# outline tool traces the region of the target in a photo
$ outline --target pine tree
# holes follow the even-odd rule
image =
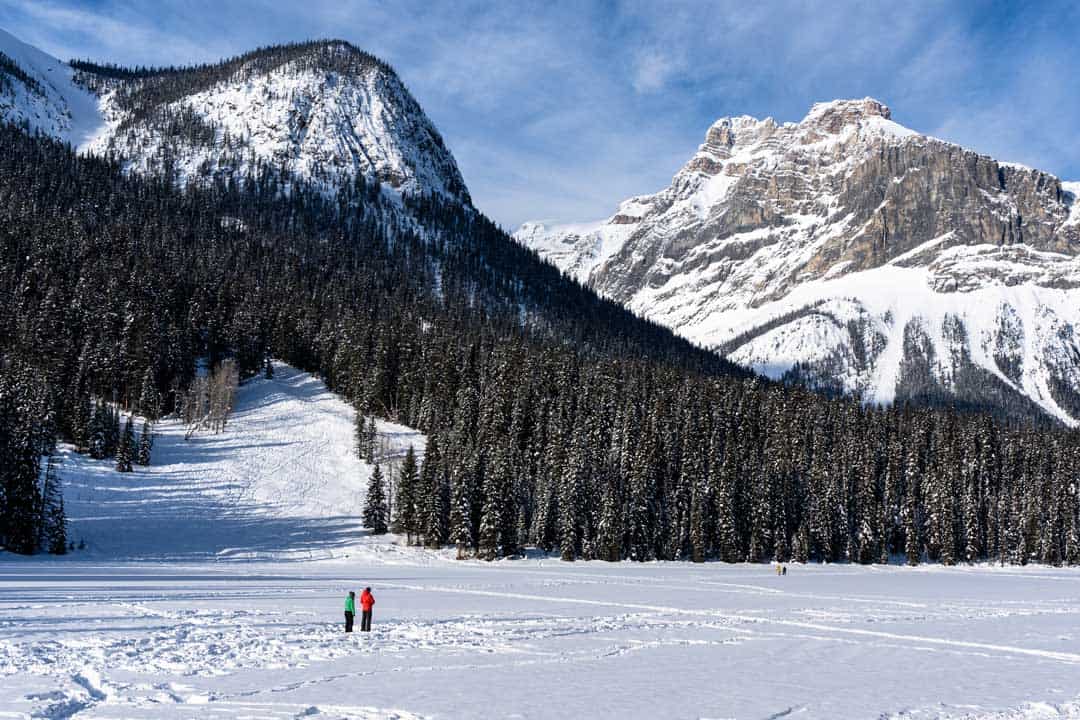
[[[455,466],[455,471],[451,478],[451,503],[449,519],[449,540],[456,545],[458,559],[463,559],[466,547],[472,544],[473,540],[471,525],[471,489],[465,466],[467,458],[461,458]]]
[[[85,453],[89,451],[93,415],[91,398],[85,390],[85,381],[81,379],[75,395],[71,423],[71,439],[77,453]]]
[[[606,482],[602,488],[601,511],[597,534],[598,558],[612,562],[616,562],[622,559],[622,528],[620,503],[614,482]]]
[[[414,449],[411,444],[408,448],[400,470],[395,501],[395,531],[406,535],[406,543],[412,545],[414,535],[419,540],[418,510],[417,506],[419,499],[419,479]]]
[[[376,464],[368,484],[366,501],[362,518],[364,526],[370,529],[373,535],[382,535],[388,533],[387,516],[387,499],[384,484],[384,478],[380,466]]]
[[[806,522],[801,522],[795,536],[795,540],[793,550],[793,558],[796,562],[805,563],[809,561],[811,549],[810,532]]]
[[[137,456],[136,462],[142,466],[149,466],[151,461],[151,456],[153,444],[153,438],[152,427],[148,420],[144,419],[139,437]]]
[[[375,464],[377,459],[376,456],[378,448],[378,431],[375,417],[371,415],[364,437],[364,453],[365,461],[369,464]]]
[[[8,550],[21,554],[33,554],[38,548],[40,540],[40,515],[41,501],[38,483],[39,471],[39,457],[35,447],[27,418],[21,413],[11,392],[5,392],[7,388],[0,387],[0,499],[0,540]]]
[[[354,439],[357,456],[363,461],[368,462],[369,454],[368,447],[367,419],[363,412],[359,401],[355,401],[353,404],[355,414],[354,419]]]
[[[137,408],[139,413],[151,420],[156,420],[160,417],[161,405],[160,396],[155,381],[152,367],[147,367],[142,380],[140,393]]]
[[[693,491],[691,500],[690,519],[690,530],[691,558],[693,562],[700,563],[704,562],[706,558],[705,516],[705,504],[702,499],[703,491],[698,485]]]
[[[132,416],[128,415],[124,428],[120,437],[116,453],[116,468],[118,472],[130,472],[134,469],[132,465],[136,452],[136,447],[133,426]]]
[[[103,402],[98,400],[95,405],[89,428],[89,452],[91,457],[99,460],[108,457],[109,437],[109,424],[111,419]]]
[[[501,446],[494,450],[494,457],[485,475],[479,534],[478,540],[480,557],[489,560],[508,554],[506,546],[510,544],[510,526],[513,519],[511,515],[509,476],[510,471],[505,447]]]
[[[67,550],[66,518],[64,508],[63,496],[56,470],[54,457],[50,456],[47,461],[42,493],[41,508],[41,547],[51,554],[65,554]]]
[[[118,451],[121,440],[121,428],[120,413],[118,408],[114,406],[105,406],[105,457],[115,457]]]
[[[429,438],[425,452],[419,482],[421,489],[419,505],[419,521],[425,544],[430,548],[437,548],[446,541],[446,530],[448,510],[446,492],[443,481],[442,459],[436,434],[432,434]]]

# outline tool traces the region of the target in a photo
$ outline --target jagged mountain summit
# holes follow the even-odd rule
[[[82,150],[118,157],[130,171],[167,174],[182,182],[237,178],[267,170],[286,183],[297,178],[331,190],[360,176],[403,194],[436,194],[467,205],[471,203],[463,178],[442,137],[389,65],[341,40],[316,41],[264,48],[215,64],[183,68],[128,69],[86,62],[64,64],[6,34],[0,35],[0,50],[13,61],[0,66],[0,115],[70,141]],[[24,74],[44,85],[42,69],[63,79],[41,91],[20,79]]]
[[[797,378],[819,387],[862,395],[869,402],[907,401],[952,402],[1022,414],[1041,411],[1074,426],[1080,414],[1080,183],[1064,183],[1049,173],[997,160],[897,125],[886,105],[869,98],[816,104],[798,124],[749,117],[721,118],[708,131],[704,143],[664,191],[623,201],[614,215],[598,223],[558,226],[525,223],[514,237],[595,289],[700,344],[726,353],[734,360],[776,378]]]

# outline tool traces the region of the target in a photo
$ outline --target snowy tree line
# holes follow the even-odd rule
[[[28,93],[44,96],[44,90],[36,79],[29,75],[7,54],[0,52],[0,94],[13,95],[15,90],[14,83],[16,81],[23,85]]]
[[[76,451],[100,460],[111,459],[118,472],[132,472],[135,465],[150,465],[154,434],[149,419],[143,419],[141,433],[135,434],[133,415],[129,414],[122,423],[119,408],[98,398],[93,403],[85,396],[70,421],[70,433],[59,434],[54,406],[57,389],[45,386],[38,380],[35,369],[6,358],[0,364],[0,500],[0,546],[28,555],[41,550],[60,555],[75,546],[67,540],[67,520],[63,502],[62,477],[55,453],[58,437],[72,442]]]
[[[490,557],[509,555],[532,543],[572,558],[802,559],[877,563],[889,557],[936,561],[1077,562],[1077,435],[1037,418],[998,420],[985,415],[913,407],[880,410],[761,380],[594,295],[523,249],[476,212],[430,198],[407,200],[407,209],[425,229],[423,237],[362,178],[330,199],[300,186],[286,197],[271,173],[202,190],[175,191],[167,182],[123,176],[111,162],[75,157],[67,147],[8,128],[0,130],[0,347],[7,368],[25,368],[26,390],[41,399],[24,422],[50,421],[51,437],[72,440],[86,398],[114,398],[118,406],[144,414],[151,394],[160,413],[176,412],[195,381],[197,360],[234,358],[243,376],[265,371],[267,352],[318,375],[366,416],[376,415],[421,428],[431,440],[414,474],[399,468],[392,511],[368,519],[379,529],[397,527],[417,541]]]
[[[864,409],[848,400],[825,400],[808,392],[754,381],[726,382],[691,376],[655,366],[549,364],[524,375],[512,349],[492,348],[482,384],[459,386],[451,422],[436,422],[418,479],[410,488],[403,473],[397,484],[396,510],[402,530],[433,546],[449,543],[487,559],[512,554],[528,544],[559,552],[562,558],[822,561],[940,563],[974,562],[1073,564],[1080,562],[1080,443],[1075,433],[1056,433],[1032,426],[1003,426],[990,417],[914,408]]]
[[[246,81],[252,77],[269,73],[289,63],[294,72],[317,70],[348,75],[360,74],[374,68],[393,74],[392,68],[382,60],[341,40],[313,40],[262,47],[222,61],[191,66],[141,67],[128,68],[108,63],[96,63],[88,59],[71,59],[68,64],[77,71],[79,80],[90,89],[98,92],[108,89],[115,90],[117,105],[138,120],[152,113],[156,113],[164,106],[222,83]]]

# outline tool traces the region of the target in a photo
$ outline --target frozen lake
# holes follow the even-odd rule
[[[458,562],[417,550],[368,547],[349,559],[323,561],[123,563],[13,560],[0,563],[0,717],[101,718],[367,718],[371,717],[826,718],[948,717],[1039,718],[1080,717],[1080,572],[1042,568],[984,568],[793,566],[785,578],[764,565],[564,563],[538,559],[496,563]],[[344,592],[371,584],[377,597],[374,632],[348,636],[341,631]]]

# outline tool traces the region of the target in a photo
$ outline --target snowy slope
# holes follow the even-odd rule
[[[108,129],[88,148],[97,153],[118,153],[135,172],[158,172],[170,167],[180,182],[253,174],[261,168],[271,168],[287,181],[295,177],[324,187],[331,192],[359,175],[405,194],[437,194],[467,204],[470,199],[454,159],[421,107],[390,68],[342,41],[311,43],[304,51],[291,52],[279,63],[263,63],[258,52],[222,64],[214,74],[196,69],[181,71],[179,78],[168,76],[100,83],[103,110],[108,119]],[[184,81],[192,91],[161,103],[157,95],[174,96],[167,88]],[[162,118],[179,119],[181,131]]]
[[[90,558],[313,558],[337,556],[370,541],[359,520],[371,467],[361,462],[353,448],[354,410],[316,379],[279,362],[273,379],[254,378],[241,386],[225,432],[218,434],[200,433],[185,441],[183,425],[172,419],[159,423],[151,466],[126,474],[116,473],[111,463],[93,460],[64,447],[60,469],[72,540],[85,540]],[[407,427],[379,421],[378,431],[391,450],[390,460],[399,460],[410,443],[421,456],[426,438]],[[389,545],[372,552],[395,552]]]
[[[34,47],[24,43],[0,28],[0,52],[16,65],[33,82],[29,83],[0,65],[0,118],[27,125],[31,129],[60,138],[79,148],[88,147],[105,128],[105,120],[99,108],[98,98],[74,82],[74,72],[71,67]]]
[[[804,381],[861,394],[872,403],[921,394],[952,395],[975,405],[1034,406],[1071,425],[1080,421],[1080,204],[1076,199],[1080,186],[1027,167],[1004,163],[915,132],[892,121],[889,107],[868,98],[816,104],[800,123],[781,123],[744,116],[717,120],[698,151],[662,192],[626,200],[607,221],[580,226],[523,225],[514,237],[602,293],[694,341],[777,378],[795,369]]]
[[[286,183],[295,177],[333,191],[360,175],[400,194],[437,194],[467,205],[472,203],[455,161],[439,133],[393,70],[341,40],[309,43],[279,63],[260,63],[260,51],[213,66],[123,79],[83,71],[78,78],[71,67],[0,30],[0,50],[38,84],[33,87],[0,70],[0,118],[29,123],[30,127],[69,141],[81,149],[99,154],[114,153],[136,172],[171,172],[180,183],[246,175],[269,167]],[[191,90],[174,97],[181,86]]]

